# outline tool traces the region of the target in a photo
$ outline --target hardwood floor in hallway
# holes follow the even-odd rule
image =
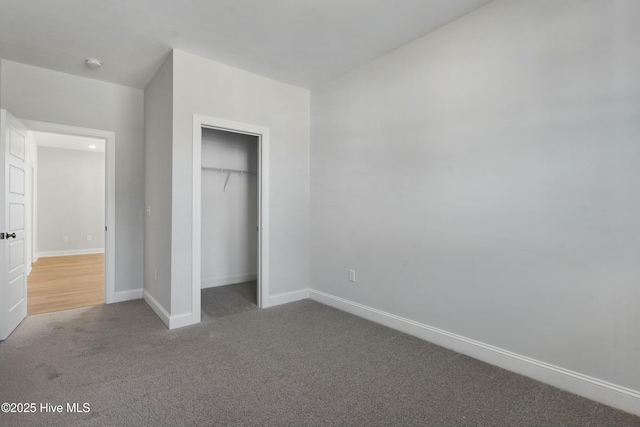
[[[33,266],[32,271],[28,278],[28,315],[38,314],[103,304],[104,300],[104,254],[66,256],[40,258]]]

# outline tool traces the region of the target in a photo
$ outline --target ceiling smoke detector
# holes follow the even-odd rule
[[[92,69],[96,69],[101,67],[103,64],[104,63],[100,60],[95,58],[87,58],[85,61],[86,66]]]

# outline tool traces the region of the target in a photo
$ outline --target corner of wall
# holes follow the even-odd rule
[[[169,315],[171,308],[171,269],[171,184],[173,125],[173,54],[170,52],[144,90],[145,160],[144,252],[143,298],[169,327]]]

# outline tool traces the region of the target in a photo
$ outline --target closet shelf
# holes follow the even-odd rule
[[[258,171],[257,169],[249,170],[232,169],[228,168],[210,167],[203,166],[202,169],[207,170],[211,170],[223,172],[238,173],[243,174],[243,173],[256,175]]]
[[[227,175],[224,186],[223,191],[226,192],[226,188],[231,175],[231,173],[239,173],[240,175],[245,174],[257,175],[258,169],[250,170],[231,169],[227,168],[211,167],[202,166],[203,171],[204,170],[210,170],[219,171],[224,173],[226,171]]]

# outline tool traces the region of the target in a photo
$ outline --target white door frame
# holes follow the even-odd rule
[[[116,302],[115,295],[115,132],[95,129],[50,123],[30,120],[20,119],[30,131],[35,131],[103,139],[106,141],[105,154],[106,161],[105,170],[106,174],[105,178],[105,205],[106,209],[105,214],[105,275],[104,280],[105,302],[107,304]]]
[[[258,307],[265,308],[269,306],[269,167],[269,129],[265,127],[196,114],[193,115],[193,197],[192,220],[192,296],[193,312],[196,319],[200,319],[201,300],[201,178],[202,128],[207,128],[249,135],[258,137],[258,272],[257,276],[258,286]]]

